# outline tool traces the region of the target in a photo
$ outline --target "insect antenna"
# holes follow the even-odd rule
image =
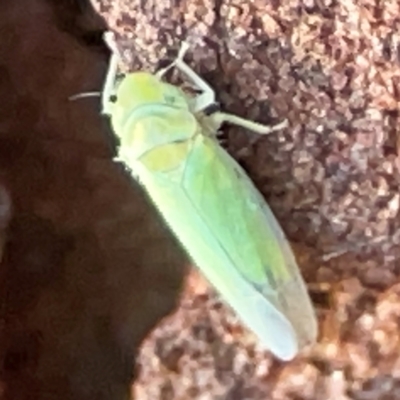
[[[93,97],[99,97],[101,96],[101,92],[97,91],[93,92],[85,92],[77,94],[70,96],[69,95],[69,100],[72,101],[82,98]]]

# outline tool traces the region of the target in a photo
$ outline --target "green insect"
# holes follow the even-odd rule
[[[216,134],[221,124],[227,122],[263,134],[285,127],[286,122],[270,127],[218,111],[207,115],[203,112],[215,103],[215,94],[212,88],[182,60],[189,46],[184,43],[177,57],[169,67],[155,74],[136,72],[128,74],[117,84],[116,79],[119,57],[112,37],[109,33],[106,39],[113,52],[102,96],[103,113],[110,116],[113,129],[120,140],[119,157],[144,188],[169,226],[195,263],[247,326],[276,357],[286,361],[294,358],[303,346],[316,342],[317,324],[313,308],[293,254],[283,232],[265,201],[245,172],[231,156],[219,145]],[[185,93],[181,88],[162,81],[164,73],[171,67],[177,68],[202,92],[197,95]]]

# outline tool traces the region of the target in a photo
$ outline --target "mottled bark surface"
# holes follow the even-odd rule
[[[400,311],[399,266],[399,153],[398,140],[399,62],[399,1],[308,0],[266,1],[220,0],[190,1],[92,0],[113,30],[119,34],[126,69],[144,68],[154,71],[161,60],[175,55],[182,39],[189,39],[194,45],[187,59],[195,69],[214,86],[225,110],[265,122],[288,118],[290,127],[281,132],[260,139],[238,129],[227,129],[227,148],[244,166],[264,194],[292,242],[302,271],[309,285],[320,318],[321,336],[318,344],[293,362],[285,365],[273,361],[258,349],[253,340],[198,276],[191,280],[178,312],[159,327],[143,346],[140,359],[143,368],[135,387],[139,399],[234,399],[243,400],[400,399],[399,321]]]

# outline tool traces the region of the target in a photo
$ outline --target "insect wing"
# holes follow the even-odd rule
[[[302,345],[313,340],[316,331],[314,314],[303,282],[290,248],[278,224],[265,202],[243,170],[214,140],[198,134],[180,173],[155,173],[142,168],[139,163],[134,169],[155,204],[169,225],[208,280],[212,283],[244,322],[276,356],[284,360],[292,359]]]
[[[228,291],[233,299],[230,303],[247,325],[252,328],[269,349],[282,359],[291,359],[300,348],[315,341],[317,333],[317,324],[313,308],[292,251],[279,224],[267,204],[244,171],[212,138],[201,136],[202,144],[195,146],[188,160],[184,175],[183,186],[196,211],[202,218],[221,250],[225,252],[230,261],[230,270],[226,271],[225,281],[221,282],[213,277],[209,279],[222,293],[221,286],[224,285],[224,292]],[[206,260],[197,260],[199,267],[203,270],[211,268],[216,269],[221,268],[218,263],[206,265]]]

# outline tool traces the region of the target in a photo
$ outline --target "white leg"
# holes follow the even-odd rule
[[[108,115],[112,113],[113,104],[110,100],[111,96],[115,94],[115,87],[116,77],[118,69],[118,63],[120,58],[120,54],[117,48],[114,34],[111,32],[105,32],[104,37],[105,42],[112,52],[109,64],[109,66],[105,81],[102,92],[102,113]]]
[[[274,131],[282,129],[288,126],[288,121],[286,120],[280,123],[273,126],[268,126],[230,114],[221,112],[217,112],[210,116],[213,120],[219,126],[226,122],[235,125],[239,126],[259,134],[268,134]]]
[[[176,58],[166,67],[158,71],[155,75],[159,78],[161,79],[165,73],[175,66],[178,60],[183,58],[185,54],[188,50],[189,49],[189,45],[185,42],[183,42]]]
[[[187,64],[183,60],[185,54],[189,48],[188,43],[183,42],[176,58],[172,63],[165,68],[157,72],[157,76],[161,78],[170,68],[175,67],[190,79],[202,92],[201,94],[194,98],[194,103],[193,112],[200,112],[211,105],[216,103],[215,96],[215,92],[211,86],[204,80]],[[286,120],[273,126],[268,126],[227,113],[217,112],[208,117],[213,120],[215,126],[218,127],[224,123],[228,123],[236,125],[260,134],[265,134],[282,129],[288,126],[288,121]]]
[[[211,86],[205,81],[191,68],[183,60],[184,57],[190,46],[187,42],[183,42],[176,58],[172,63],[165,68],[157,72],[156,75],[160,78],[171,68],[175,67],[183,73],[188,78],[194,83],[197,88],[203,92],[201,94],[194,98],[193,111],[198,112],[203,110],[209,106],[215,103],[215,92]]]
[[[198,113],[211,105],[216,103],[215,92],[213,88],[204,80],[187,64],[181,59],[177,59],[175,65],[177,69],[178,69],[192,81],[202,92],[201,94],[195,97],[193,111]]]

